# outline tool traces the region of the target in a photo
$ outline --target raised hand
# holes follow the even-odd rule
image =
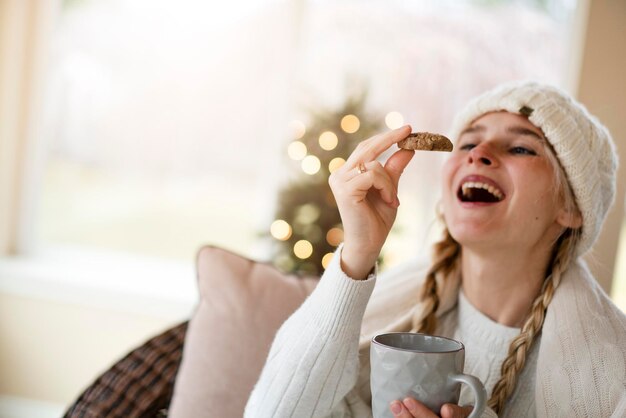
[[[344,234],[344,244],[341,261],[343,270],[353,279],[364,279],[373,267],[394,222],[399,204],[397,190],[400,176],[414,155],[414,151],[400,150],[394,153],[387,161],[384,166],[376,160],[380,155],[394,144],[407,137],[412,132],[409,125],[377,135],[361,142],[356,148],[342,167],[331,174],[329,183],[336,200],[343,224]]]

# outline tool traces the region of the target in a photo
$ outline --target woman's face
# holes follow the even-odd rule
[[[566,222],[567,217],[556,185],[554,170],[546,154],[548,150],[543,143],[545,139],[542,132],[523,116],[504,112],[492,112],[484,115],[474,121],[459,137],[454,150],[444,166],[442,208],[446,224],[452,236],[462,245],[486,248],[515,248],[519,249],[550,248]]]

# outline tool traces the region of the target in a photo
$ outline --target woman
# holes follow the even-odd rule
[[[435,245],[433,261],[428,268],[412,262],[376,279],[375,262],[396,217],[398,180],[414,153],[406,150],[396,151],[383,166],[375,158],[412,132],[408,126],[362,141],[342,168],[334,172],[330,181],[344,225],[344,241],[314,292],[279,330],[260,378],[246,406],[246,417],[371,417],[368,354],[370,337],[386,331],[415,331],[448,336],[462,341],[466,347],[465,372],[481,378],[491,399],[484,416],[597,417],[626,417],[626,316],[615,307],[593,279],[581,257],[592,247],[614,197],[617,159],[609,132],[581,106],[558,89],[530,82],[517,82],[501,86],[473,100],[457,117],[451,136],[457,143],[443,170],[441,211],[445,226],[444,239]],[[409,397],[389,403],[394,416],[405,418],[437,416]],[[439,413],[443,418],[466,417],[472,408],[446,404]],[[470,395],[462,388],[460,405],[471,403]]]

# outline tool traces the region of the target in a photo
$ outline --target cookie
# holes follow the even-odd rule
[[[398,142],[398,147],[403,149],[416,150],[441,151],[445,151],[449,152],[453,150],[453,145],[449,139],[442,135],[425,132],[419,132],[417,133],[412,133],[406,138]]]

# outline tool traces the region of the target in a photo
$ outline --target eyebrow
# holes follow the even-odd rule
[[[516,134],[521,135],[526,135],[531,136],[535,138],[540,141],[543,141],[544,139],[543,137],[532,130],[521,126],[512,126],[507,129],[507,132]]]
[[[521,135],[531,136],[540,141],[544,141],[544,138],[533,130],[526,128],[522,126],[512,126],[507,128],[506,132]],[[469,127],[462,131],[459,136],[467,133],[484,132],[487,128],[483,125],[478,124]]]

